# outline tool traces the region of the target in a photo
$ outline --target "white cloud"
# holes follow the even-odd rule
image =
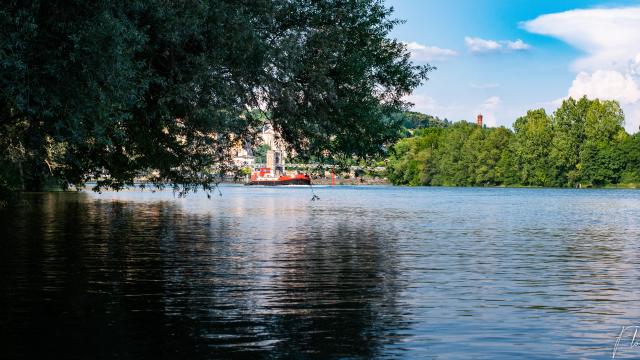
[[[411,59],[418,61],[425,61],[444,60],[459,55],[456,51],[449,49],[441,48],[434,46],[428,46],[420,44],[416,42],[409,42],[411,43],[406,43],[406,45],[411,54]]]
[[[520,50],[526,50],[530,49],[531,46],[520,39],[515,40],[517,41],[505,41],[505,44],[508,49],[517,51]]]
[[[415,104],[411,110],[424,113],[442,118],[446,118],[450,120],[457,120],[463,109],[459,105],[455,104],[443,105],[430,96],[421,94],[413,94],[406,97],[405,100]]]
[[[506,51],[517,51],[528,50],[531,46],[520,39],[514,41],[506,40],[495,41],[497,40],[488,40],[480,38],[467,36],[464,40],[465,40],[465,44],[471,53],[492,53]]]
[[[603,8],[567,11],[559,13],[543,15],[533,20],[522,23],[521,26],[529,32],[555,37],[586,53],[572,64],[572,68],[577,74],[568,91],[567,97],[579,98],[585,95],[590,98],[610,99],[619,101],[626,115],[625,122],[627,131],[637,132],[640,121],[640,7],[629,7],[625,8]],[[563,99],[554,102],[559,105]]]
[[[498,107],[501,103],[501,98],[497,96],[493,96],[489,98],[482,104],[488,109],[494,109]]]
[[[640,52],[640,7],[632,7],[628,8],[604,8],[568,11],[559,13],[543,15],[531,21],[524,22],[520,25],[528,31],[533,33],[555,37],[585,52],[587,55],[577,60],[573,65],[574,71],[592,71],[610,68],[621,70],[627,68],[629,59],[634,59]]]
[[[497,118],[496,113],[499,109],[502,102],[500,97],[496,96],[492,96],[484,101],[478,108],[477,113],[483,114],[483,119],[484,123],[489,127],[493,127],[497,126]],[[475,119],[475,117],[472,118]]]
[[[437,102],[433,98],[429,96],[416,94],[413,94],[406,97],[405,100],[410,102],[414,104],[413,110],[426,113],[430,113],[438,108]]]
[[[590,74],[586,72],[580,72],[573,82],[569,90],[568,95],[574,98],[579,98],[585,95],[590,98],[595,98],[611,100],[618,100],[622,105],[637,103],[640,99],[640,89],[638,85],[630,75],[626,75],[614,70],[598,70]]]
[[[640,130],[640,103],[635,103],[637,104],[626,106],[625,121],[625,126],[628,131],[632,132],[636,132]]]
[[[493,52],[501,50],[502,45],[496,41],[492,40],[487,40],[479,38],[465,37],[465,44],[470,52],[475,53],[484,53]]]

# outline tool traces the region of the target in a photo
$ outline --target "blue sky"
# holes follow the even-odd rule
[[[525,114],[527,110],[542,107],[552,112],[563,99],[570,95],[608,98],[620,101],[627,116],[627,130],[635,132],[640,124],[640,0],[624,1],[481,0],[386,0],[387,5],[395,9],[394,17],[407,20],[393,31],[392,36],[407,43],[417,63],[429,63],[438,67],[429,80],[410,97],[417,110],[453,120],[474,120],[476,113],[483,113],[490,126],[502,125],[510,126],[517,117]]]

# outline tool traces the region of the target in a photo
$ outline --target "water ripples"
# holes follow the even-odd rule
[[[240,357],[279,358],[429,358],[433,359],[562,358],[608,358],[621,326],[640,325],[637,290],[640,226],[640,191],[508,189],[416,189],[381,187],[316,189],[322,201],[310,202],[310,192],[304,188],[266,188],[222,187],[223,196],[208,200],[202,193],[176,200],[170,192],[128,192],[96,194],[34,194],[19,206],[2,210],[0,224],[0,335],[4,344],[0,352],[10,358],[56,355],[66,358],[221,358]]]

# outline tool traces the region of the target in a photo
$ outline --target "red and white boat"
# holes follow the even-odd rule
[[[252,173],[249,182],[245,185],[265,185],[269,186],[286,185],[311,185],[311,180],[309,176],[305,174],[296,174],[291,176],[287,175],[276,176],[271,168],[264,167],[258,169]]]

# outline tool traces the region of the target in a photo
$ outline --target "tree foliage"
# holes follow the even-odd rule
[[[150,179],[157,184],[170,183],[185,190],[212,182],[211,168],[222,170],[230,158],[230,151],[237,141],[252,141],[266,120],[298,154],[330,154],[363,156],[380,152],[383,145],[395,139],[401,124],[390,116],[406,108],[403,98],[424,80],[432,67],[412,65],[405,45],[387,36],[397,22],[381,0],[299,0],[121,1],[24,1],[5,0],[0,11],[0,130],[3,140],[2,165],[7,165],[1,180],[5,186],[39,190],[48,174],[76,186],[90,180],[99,180],[98,187],[122,188],[142,173],[154,175]]]
[[[624,115],[617,102],[611,101],[590,100],[584,97],[578,100],[567,99],[551,117],[542,109],[530,111],[515,121],[512,130],[504,128],[481,128],[466,122],[460,122],[443,129],[427,129],[413,137],[401,140],[393,148],[388,167],[389,179],[395,184],[420,185],[481,186],[492,185],[551,186],[555,187],[596,186],[640,182],[640,134],[628,135],[623,129]]]
[[[409,111],[405,111],[392,115],[392,117],[400,121],[402,126],[406,129],[411,131],[412,130],[437,127],[435,128],[441,128],[449,126],[451,124],[449,120],[445,119],[444,120],[434,116],[417,112]]]

